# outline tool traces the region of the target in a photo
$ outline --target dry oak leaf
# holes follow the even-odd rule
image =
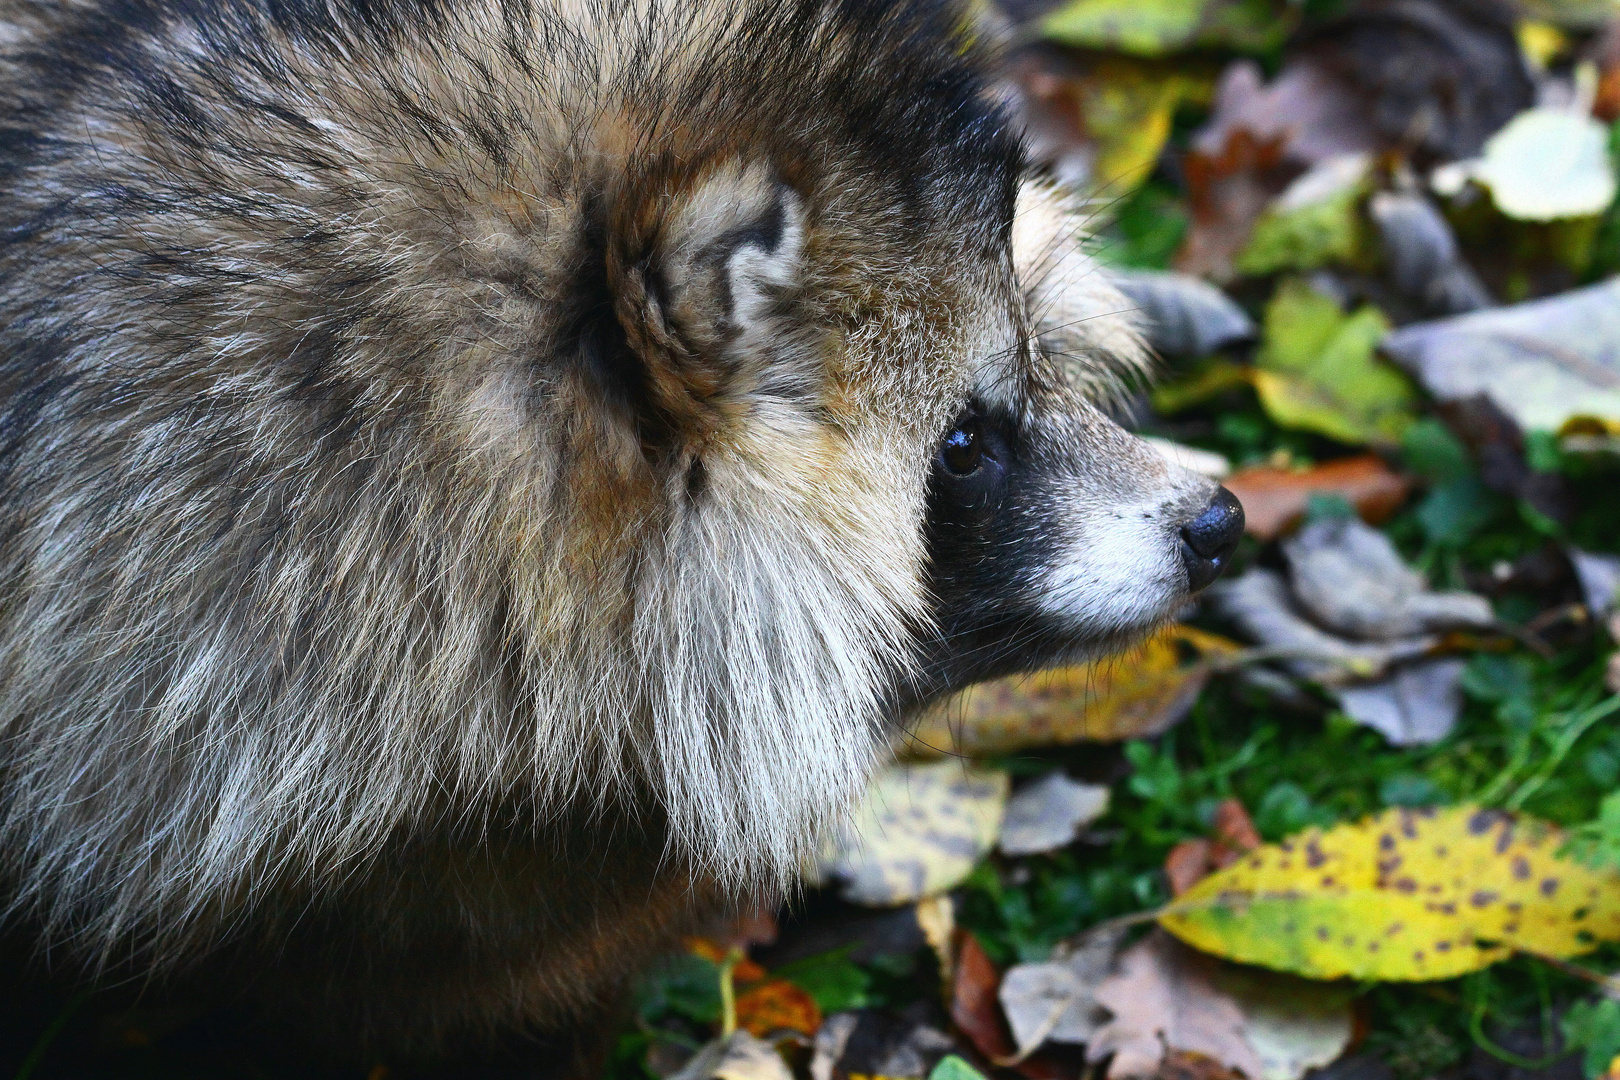
[[[1259,848],[1231,867],[1205,878],[1159,915],[1160,924],[1186,942],[1211,954],[1320,979],[1351,978],[1394,981],[1443,979],[1480,969],[1519,950],[1562,958],[1586,953],[1601,941],[1620,940],[1620,874],[1594,871],[1555,856],[1565,839],[1557,829],[1531,818],[1470,806],[1441,809],[1400,809],[1327,830],[1311,829],[1281,843]]]
[[[1312,494],[1338,495],[1352,504],[1363,519],[1376,525],[1392,516],[1405,501],[1411,486],[1406,479],[1389,469],[1378,456],[1370,454],[1339,459],[1299,471],[1268,466],[1240,469],[1223,482],[1238,497],[1244,508],[1247,531],[1264,541],[1274,539],[1303,518]]]
[[[1208,679],[1207,663],[1183,658],[1184,649],[1204,658],[1228,656],[1241,648],[1229,639],[1177,624],[1130,651],[1063,668],[978,684],[925,713],[908,735],[903,749],[911,756],[999,754],[1033,746],[1089,741],[1114,741],[1150,737],[1168,729],[1183,717]]]

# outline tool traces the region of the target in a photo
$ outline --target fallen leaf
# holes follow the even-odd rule
[[[986,1080],[983,1074],[956,1055],[946,1055],[928,1075],[928,1080]]]
[[[1363,244],[1359,204],[1366,190],[1371,160],[1364,152],[1327,158],[1296,179],[1260,216],[1245,247],[1235,256],[1234,267],[1240,273],[1257,277],[1283,270],[1311,270],[1334,262],[1343,263],[1354,261]]]
[[[1345,316],[1336,301],[1296,278],[1282,282],[1265,310],[1262,346],[1256,358],[1255,386],[1265,409],[1280,425],[1316,431],[1348,443],[1397,444],[1404,429],[1412,422],[1415,395],[1402,373],[1374,358],[1375,350],[1388,331],[1387,319],[1371,305]]]
[[[979,684],[923,714],[906,738],[905,750],[916,757],[949,754],[983,756],[1034,746],[1087,741],[1116,741],[1161,733],[1182,718],[1207,680],[1208,666],[1182,657],[1183,648],[1204,656],[1227,656],[1239,647],[1222,637],[1177,624],[1126,653],[1040,673]]]
[[[1210,0],[1070,0],[1042,19],[1041,32],[1048,38],[1068,45],[1097,49],[1111,49],[1151,56],[1161,55],[1189,44],[1198,29]]]
[[[787,980],[773,979],[754,986],[739,994],[736,1000],[737,1025],[762,1038],[775,1032],[787,1030],[813,1036],[821,1025],[822,1017],[816,1002],[807,991]]]
[[[1007,796],[1007,773],[974,767],[953,760],[929,763],[895,764],[877,773],[861,803],[830,844],[822,859],[822,878],[841,881],[840,895],[851,902],[871,906],[893,906],[947,891],[966,877],[978,860],[995,844]]]
[[[1183,100],[1205,96],[1209,83],[1190,77],[1176,68],[1145,64],[1124,57],[1106,56],[1098,60],[1089,78],[1072,83],[1074,98],[1086,132],[1095,145],[1091,188],[1115,199],[1136,188],[1149,177],[1169,137],[1174,110]]]
[[[1210,839],[1200,837],[1181,841],[1174,845],[1166,855],[1163,867],[1172,895],[1178,897],[1184,894],[1197,882],[1217,868],[1214,864],[1213,852],[1215,845]]]
[[[744,1030],[738,1030],[731,1035],[707,1044],[678,1072],[672,1075],[668,1080],[792,1080],[792,1073],[774,1047]]]
[[[1209,122],[1193,135],[1192,151],[1208,159],[1218,159],[1240,132],[1256,143],[1276,145],[1278,157],[1294,163],[1292,172],[1296,175],[1314,165],[1337,158],[1374,152],[1379,144],[1376,133],[1366,124],[1362,102],[1328,71],[1312,61],[1288,63],[1269,84],[1258,62],[1243,58],[1228,65],[1217,84]]]
[[[1613,201],[1617,187],[1614,166],[1610,158],[1608,127],[1588,115],[1561,108],[1539,107],[1521,113],[1485,143],[1483,158],[1457,168],[1489,188],[1493,201],[1506,216],[1523,220],[1538,221],[1600,214]]]
[[[1206,401],[1233,388],[1253,385],[1253,367],[1222,359],[1215,359],[1200,365],[1191,373],[1181,378],[1158,384],[1150,391],[1149,400],[1155,410],[1163,415],[1170,415]]]
[[[1246,530],[1263,540],[1273,540],[1305,515],[1311,495],[1336,495],[1353,505],[1363,519],[1375,524],[1390,518],[1405,501],[1411,487],[1407,480],[1390,470],[1377,455],[1363,455],[1327,462],[1302,471],[1264,466],[1237,470],[1223,484],[1237,496],[1244,507]]]
[[[1450,225],[1429,199],[1416,192],[1380,192],[1374,193],[1368,203],[1369,214],[1378,231],[1390,275],[1399,291],[1422,304],[1423,309],[1432,314],[1453,315],[1492,306],[1492,299],[1474,271],[1463,258]]]
[[[1246,1080],[1240,1071],[1227,1068],[1214,1058],[1193,1051],[1171,1050],[1165,1053],[1154,1076],[1154,1080]]]
[[[1536,301],[1407,326],[1384,338],[1381,349],[1404,366],[1439,400],[1460,402],[1481,394],[1524,431],[1556,431],[1582,417],[1620,434],[1620,278],[1606,282]]]
[[[1244,853],[1260,845],[1262,841],[1247,811],[1238,799],[1229,797],[1217,804],[1212,828],[1213,838],[1196,838],[1178,842],[1167,854],[1163,868],[1174,896],[1180,896],[1208,874],[1229,865]]]
[[[1428,635],[1391,641],[1351,642],[1326,632],[1298,613],[1282,574],[1267,568],[1255,568],[1235,579],[1219,583],[1210,591],[1219,611],[1259,643],[1280,653],[1286,666],[1300,676],[1333,687],[1353,680],[1379,677],[1395,663],[1423,656],[1438,644],[1438,638]]]
[[[1352,100],[1357,129],[1371,132],[1373,151],[1398,150],[1411,159],[1449,161],[1476,155],[1485,141],[1516,114],[1534,103],[1535,86],[1524,63],[1511,9],[1485,5],[1374,0],[1343,7],[1343,15],[1311,26],[1292,43],[1283,75],[1294,65],[1311,64]]]
[[[997,992],[1000,982],[1000,975],[972,932],[961,931],[955,959],[950,1007],[951,1019],[979,1053],[990,1060],[1008,1057],[1014,1052],[1014,1045],[999,1007]]]
[[[1169,136],[1174,111],[1183,101],[1208,99],[1212,80],[1196,65],[1146,60],[1114,54],[1075,54],[1050,46],[1022,49],[1008,64],[1009,86],[1034,160],[1052,166],[1059,179],[1073,190],[1092,190],[1117,200],[1147,180]]]
[[[857,1076],[872,1078],[887,1077],[899,1080],[921,1080],[957,1047],[950,1036],[917,1019],[876,1010],[859,1010],[829,1015],[815,1038],[809,1070],[812,1080],[845,1080]]]
[[[1566,550],[1574,567],[1588,608],[1595,618],[1602,619],[1620,608],[1620,556],[1590,553],[1571,547]]]
[[[1293,597],[1315,622],[1323,628],[1355,639],[1388,640],[1456,629],[1488,629],[1495,625],[1495,615],[1488,601],[1469,592],[1431,592],[1422,577],[1405,564],[1388,536],[1355,518],[1315,520],[1283,543]]]
[[[1057,950],[1048,962],[1019,964],[1009,968],[1001,982],[998,997],[1020,1055],[1027,1054],[1047,1041],[1072,1044],[1086,1044],[1109,1016],[1096,1002],[1092,991],[1110,972],[1122,935],[1117,930],[1087,934],[1074,948]]]
[[[1117,973],[1098,985],[1094,996],[1114,1016],[1088,1043],[1088,1058],[1097,1062],[1112,1053],[1109,1078],[1154,1077],[1169,1051],[1198,1053],[1256,1080],[1296,1080],[1312,1067],[1327,1064],[1341,1053],[1352,1035],[1347,991],[1263,972],[1244,971],[1189,949],[1161,931],[1155,931],[1120,956]]]
[[[1247,810],[1239,799],[1229,796],[1218,803],[1214,812],[1212,831],[1216,840],[1234,852],[1243,853],[1260,846],[1262,840]]]
[[[1190,150],[1182,161],[1193,219],[1182,245],[1173,259],[1176,270],[1224,283],[1236,276],[1232,260],[1247,242],[1254,225],[1274,197],[1300,170],[1282,159],[1282,139],[1258,139],[1245,129],[1234,130],[1213,152]]]
[[[1159,353],[1171,356],[1203,356],[1227,345],[1254,338],[1256,327],[1245,311],[1219,289],[1191,275],[1172,272],[1113,270],[1110,279],[1139,310],[1144,333],[1150,345]]]
[[[1393,981],[1449,978],[1487,966],[1519,949],[1563,959],[1589,951],[1600,941],[1620,939],[1620,876],[1594,871],[1556,856],[1564,835],[1544,822],[1462,805],[1441,810],[1400,809],[1327,830],[1311,829],[1280,844],[1257,849],[1238,863],[1205,879],[1159,916],[1160,924],[1193,946],[1215,955],[1320,979],[1350,978]]]
[[[1429,745],[1446,737],[1454,728],[1463,706],[1460,681],[1466,662],[1459,659],[1440,658],[1417,661],[1400,667],[1388,678],[1375,683],[1343,685],[1333,690],[1344,712],[1358,723],[1380,732],[1392,746]]]
[[[1003,818],[998,845],[1003,854],[1015,856],[1037,854],[1065,847],[1074,840],[1082,828],[1106,812],[1109,804],[1109,788],[1103,785],[1079,783],[1070,779],[1059,769],[1016,791],[1008,801]]]

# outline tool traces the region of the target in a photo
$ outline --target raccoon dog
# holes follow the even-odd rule
[[[1121,301],[1085,261],[1057,197],[1034,181],[958,11],[928,0],[0,0],[0,886],[7,923],[58,970],[221,983],[379,1046],[580,1023],[611,998],[627,973],[703,913],[788,888],[823,830],[857,794],[906,710],[971,681],[1107,646],[1163,620],[1220,570],[1242,515],[1211,482],[1168,466],[1094,404],[1142,360]]]

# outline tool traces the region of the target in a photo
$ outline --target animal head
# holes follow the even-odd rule
[[[1209,482],[1169,466],[1098,411],[1097,400],[1143,360],[1123,303],[1084,254],[1056,195],[1033,182],[953,10],[924,0],[754,0],[514,3],[119,6],[120,22],[76,6],[0,67],[14,127],[0,202],[0,581],[0,718],[9,739],[0,834],[20,900],[97,944],[234,913],[277,882],[330,878],[406,831],[525,809],[537,824],[620,795],[668,827],[673,858],[738,887],[785,881],[864,780],[903,708],[989,674],[1035,666],[1127,638],[1169,617],[1227,554],[1233,519]]]

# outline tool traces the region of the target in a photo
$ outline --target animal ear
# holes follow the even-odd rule
[[[712,172],[687,194],[665,207],[650,257],[639,266],[640,281],[620,296],[638,310],[622,312],[633,340],[641,346],[655,403],[670,417],[698,420],[721,404],[716,399],[739,389],[754,368],[768,360],[775,327],[783,312],[786,291],[798,280],[806,230],[802,199],[764,166],[732,164]]]

